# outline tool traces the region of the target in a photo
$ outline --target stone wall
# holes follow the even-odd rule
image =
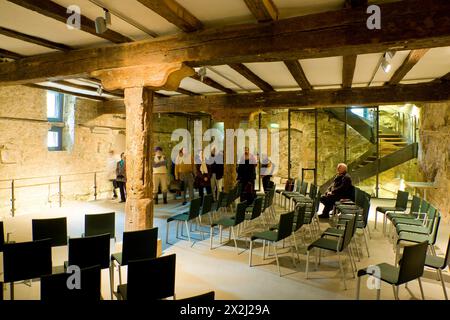
[[[450,103],[437,103],[435,104],[429,104],[421,106],[420,111],[421,125],[419,131],[419,166],[427,181],[434,181],[437,187],[436,191],[432,189],[427,191],[427,199],[440,210],[446,222],[450,222],[450,140]]]
[[[119,153],[125,150],[124,119],[113,115],[97,115],[98,102],[65,96],[63,151],[48,151],[47,144],[47,133],[52,125],[46,120],[46,91],[22,86],[0,87],[0,88],[0,181],[0,216],[10,214],[11,179],[15,179],[16,214],[24,212],[30,208],[38,206],[58,205],[59,175],[62,182],[62,200],[75,199],[93,199],[94,189],[94,172],[97,172],[97,190],[99,198],[109,197],[111,188],[105,172],[108,154],[111,149]]]

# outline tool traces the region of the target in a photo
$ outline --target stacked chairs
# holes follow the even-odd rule
[[[125,266],[128,265],[129,261],[147,259],[153,259],[157,257],[157,252],[158,228],[152,228],[152,229],[124,232],[123,235],[123,242],[122,251],[111,255],[110,275],[111,289],[111,300],[113,295],[114,281],[114,267],[117,262],[119,274],[119,284],[122,284],[121,270],[121,266]]]
[[[345,224],[344,232],[342,234],[335,236],[333,234],[333,239],[325,238],[326,234],[324,234],[318,239],[310,244],[307,249],[306,277],[308,280],[309,274],[309,261],[310,251],[314,249],[318,250],[318,265],[316,257],[316,268],[320,264],[321,254],[321,250],[325,250],[334,252],[338,255],[340,269],[341,271],[343,284],[345,289],[347,289],[345,278],[345,271],[341,259],[341,254],[346,250],[349,257],[353,269],[354,263],[350,251],[346,249],[349,247],[350,243],[355,232],[356,226],[356,215]]]
[[[421,201],[423,206],[428,202],[424,201],[423,201],[418,197],[414,195],[412,199],[411,206],[409,211],[408,214],[402,213],[397,213],[391,212],[387,213],[387,218],[391,223],[389,226],[388,236],[389,234],[389,237],[392,233],[392,226],[401,221],[407,222],[405,221],[408,221],[404,219],[407,219],[413,221],[413,220],[420,219],[420,213],[423,209],[424,210],[421,206]],[[425,213],[426,211],[428,209],[425,209]]]
[[[291,192],[287,191],[283,192],[282,194],[284,197],[284,208],[290,209],[291,205],[291,199],[295,197],[306,197],[308,187],[308,183],[303,181],[301,181],[301,182],[297,184],[297,186],[296,190]],[[288,205],[286,205],[286,202],[288,202]]]
[[[291,201],[294,206],[294,208],[297,204],[302,203],[312,203],[314,200],[316,198],[318,189],[316,185],[315,184],[311,184],[310,189],[308,193],[308,196],[302,194],[292,197]]]

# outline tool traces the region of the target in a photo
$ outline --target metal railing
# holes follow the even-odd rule
[[[7,183],[10,185],[7,187],[0,187],[0,190],[10,190],[11,199],[9,199],[11,208],[11,214],[13,218],[17,210],[16,205],[16,193],[17,189],[45,186],[49,187],[53,185],[58,185],[58,203],[59,207],[62,207],[63,189],[63,183],[69,183],[85,181],[92,178],[93,184],[93,190],[94,200],[97,200],[98,188],[97,175],[106,173],[106,171],[95,171],[93,172],[89,172],[75,173],[55,175],[44,176],[28,177],[5,179],[0,180],[0,183]],[[88,178],[78,179],[63,180],[63,178],[68,177],[73,177],[75,176],[88,176]],[[50,180],[45,182],[33,183],[25,183],[28,181],[32,181],[35,180]],[[49,199],[48,202],[52,202]]]

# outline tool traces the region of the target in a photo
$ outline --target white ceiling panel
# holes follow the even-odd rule
[[[53,52],[57,50],[55,50],[37,45],[19,40],[14,38],[7,37],[3,35],[0,35],[0,48],[14,52],[25,56],[30,55],[35,55]]]
[[[356,63],[354,76],[353,81],[353,86],[358,84],[367,85],[371,79],[372,76],[375,69],[378,65],[379,61],[383,54],[381,53],[376,53],[372,54],[368,54],[358,55]]]
[[[312,86],[329,86],[338,85],[342,84],[342,79],[343,57],[329,57],[331,58],[308,59],[300,60],[301,65],[304,71],[307,78]]]
[[[252,90],[261,91],[257,86],[248,80],[237,72],[227,65],[221,65],[211,67],[226,78],[231,80],[233,86],[226,86],[231,89],[239,91],[243,90],[247,90],[251,91]]]
[[[295,16],[305,15],[342,9],[346,0],[273,0],[279,11],[279,18],[283,19]]]
[[[450,47],[442,47],[438,48],[433,48],[428,51],[410,71],[404,78],[404,80],[420,79],[433,78],[439,78],[445,75],[450,72]]]
[[[54,19],[45,16],[31,10],[28,10],[24,8],[7,1],[0,1],[0,25],[23,33],[39,37],[56,42],[62,43],[77,48],[108,43],[110,42],[101,38],[79,30],[69,30],[65,24]]]
[[[181,81],[180,86],[181,88],[197,93],[220,93],[223,92],[216,89],[206,85],[199,81],[195,80],[191,78],[185,78]]]
[[[206,26],[218,26],[244,23],[255,22],[255,19],[251,13],[243,0],[177,0],[178,3],[189,11]]]
[[[287,88],[291,88],[300,89],[297,83],[286,66],[283,62],[265,62],[263,63],[247,63],[245,64],[248,68],[262,79],[270,84],[275,89]]]

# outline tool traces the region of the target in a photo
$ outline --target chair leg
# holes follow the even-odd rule
[[[361,281],[361,277],[358,277],[357,282],[356,300],[359,300],[360,296],[360,289]]]
[[[122,285],[122,281],[121,270],[121,266],[119,263],[118,267],[119,279],[119,284]]]
[[[250,248],[249,261],[249,265],[251,268],[252,264],[252,254],[253,242],[254,241],[250,240]]]
[[[368,242],[367,238],[366,229],[365,227],[363,230],[363,235],[366,248],[368,256],[369,258],[370,256]]]
[[[274,247],[275,254],[277,266],[278,271],[280,278],[281,276],[281,274],[279,262],[277,251],[277,247],[276,242],[273,242],[272,244]]]
[[[381,292],[381,287],[379,288],[377,288],[377,300],[380,300]]]
[[[111,261],[110,268],[109,266],[110,282],[110,290],[111,300],[113,300],[114,282],[114,261]]]
[[[424,292],[423,289],[421,279],[419,276],[418,280],[421,293],[422,299],[423,300],[425,300]]]
[[[375,217],[374,226],[374,230],[377,230],[377,211],[375,211]]]
[[[437,269],[438,275],[440,276],[440,280],[442,284],[443,289],[445,298],[445,300],[449,300],[448,299],[445,283],[443,278],[441,269]]]
[[[308,279],[309,262],[309,255],[310,251],[308,249],[307,254],[306,269],[305,271],[306,275],[306,279]]]
[[[398,287],[394,285],[392,285],[394,295],[395,299],[395,300],[399,300],[398,291]]]
[[[168,245],[168,241],[169,229],[169,223],[167,223],[166,226],[166,242]]]
[[[210,227],[210,250],[212,250],[213,244],[214,228],[212,227]]]
[[[232,233],[235,246],[236,251],[238,254],[238,249],[237,245],[236,236],[234,229],[234,227],[231,227],[231,233]]]
[[[299,256],[297,243],[295,235],[295,232],[292,233],[293,237],[294,245],[296,252],[298,260],[300,261],[300,257]]]
[[[265,240],[263,240],[263,260],[265,260]]]
[[[341,274],[342,272],[342,278],[344,285],[344,289],[347,290],[347,288],[345,278],[345,271],[342,264],[341,258],[339,252],[338,255],[340,268]]]
[[[190,234],[189,225],[187,221],[185,221],[185,224],[187,232],[189,242],[191,242]]]
[[[10,300],[12,300],[13,302],[14,298],[14,282],[11,282],[10,285]]]
[[[222,243],[222,226],[219,226],[219,245],[223,244]]]

